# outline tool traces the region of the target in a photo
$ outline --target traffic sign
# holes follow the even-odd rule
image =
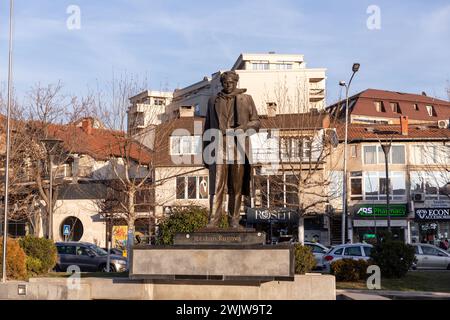
[[[70,225],[64,225],[63,228],[63,235],[66,236],[70,235]]]

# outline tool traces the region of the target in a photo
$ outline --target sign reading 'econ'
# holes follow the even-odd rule
[[[415,219],[418,221],[425,221],[446,220],[450,220],[450,208],[419,208],[415,209]]]

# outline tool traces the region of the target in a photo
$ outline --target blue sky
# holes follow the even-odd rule
[[[446,1],[380,1],[376,0],[334,1],[258,0],[237,1],[113,0],[58,0],[16,1],[15,16],[14,79],[19,96],[24,93],[37,82],[52,83],[62,80],[67,91],[76,94],[84,94],[88,87],[95,87],[98,79],[100,83],[111,80],[113,72],[135,74],[147,77],[149,89],[172,89],[189,85],[218,70],[230,68],[241,52],[304,53],[308,67],[327,67],[328,103],[335,101],[339,95],[338,81],[350,77],[352,62],[361,62],[361,69],[351,86],[353,93],[369,88],[375,88],[418,93],[425,91],[430,95],[445,97],[445,89],[450,79],[450,3]],[[0,81],[6,81],[7,71],[8,0],[0,3]],[[78,5],[81,10],[81,30],[68,30],[65,23],[69,16],[66,12],[68,5]],[[381,11],[381,30],[369,30],[365,24],[370,15],[366,12],[369,5],[377,5]]]

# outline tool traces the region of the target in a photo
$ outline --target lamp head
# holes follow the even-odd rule
[[[352,69],[352,71],[356,73],[357,72],[358,72],[360,67],[360,63],[354,63]]]
[[[339,85],[344,87],[345,85],[346,87],[346,82],[345,81],[341,81],[340,80]]]

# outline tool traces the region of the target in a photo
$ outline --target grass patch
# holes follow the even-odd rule
[[[409,271],[405,277],[401,279],[382,279],[381,282],[382,290],[405,291],[418,291],[441,292],[450,292],[450,271]],[[336,282],[336,289],[352,289],[367,290],[366,282]]]

